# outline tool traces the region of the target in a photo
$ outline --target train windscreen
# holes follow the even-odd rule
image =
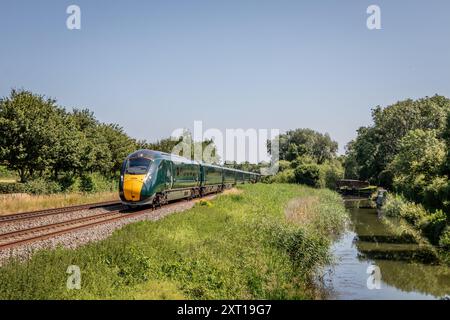
[[[138,175],[142,175],[147,173],[150,166],[152,162],[153,161],[147,158],[132,158],[127,161],[127,163],[125,171],[126,174]]]

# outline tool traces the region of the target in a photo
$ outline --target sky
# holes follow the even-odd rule
[[[343,154],[345,144],[355,137],[357,128],[371,124],[371,109],[378,105],[385,106],[407,98],[417,98],[439,94],[450,97],[450,1],[362,0],[335,1],[239,0],[92,1],[70,0],[10,1],[0,0],[0,96],[7,96],[12,88],[25,89],[57,99],[58,103],[67,108],[90,108],[101,122],[119,123],[130,136],[151,141],[168,136],[177,128],[192,129],[195,120],[203,121],[203,128],[280,129],[310,128],[322,132],[328,132],[339,144],[339,150]],[[74,4],[81,8],[81,30],[70,30],[66,27],[67,7]],[[366,25],[368,5],[378,5],[381,13],[381,30],[369,30]]]

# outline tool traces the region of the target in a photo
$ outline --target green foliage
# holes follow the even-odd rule
[[[398,216],[406,220],[419,230],[435,245],[439,243],[444,229],[448,227],[450,210],[450,184],[449,179],[450,169],[450,100],[438,95],[417,100],[406,100],[384,108],[378,107],[373,110],[372,117],[375,123],[371,126],[360,128],[356,139],[347,145],[347,150],[345,166],[346,176],[355,177],[364,180],[369,180],[379,185],[385,186],[402,195],[402,197],[392,198],[387,204],[385,210],[388,214]]]
[[[25,184],[19,183],[1,183],[0,181],[0,194],[6,194],[21,193],[25,193],[26,191]]]
[[[9,170],[4,166],[0,166],[0,179],[6,178],[9,179],[16,179],[17,177],[14,172],[13,172]]]
[[[286,160],[279,160],[278,164],[279,170],[279,172],[282,172],[291,168],[292,168],[291,166],[291,162],[290,162]]]
[[[326,161],[320,165],[316,163],[314,159],[308,156],[300,157],[291,162],[284,160],[279,161],[280,170],[278,174],[272,176],[268,179],[268,183],[298,183],[320,188],[336,189],[336,182],[344,177],[344,170],[341,162],[337,159]]]
[[[109,180],[100,174],[95,173],[93,174],[86,174],[80,177],[80,181],[79,190],[83,192],[92,193],[106,191],[114,191],[118,189],[117,182]]]
[[[406,200],[401,196],[389,194],[386,201],[385,206],[383,207],[385,215],[392,217],[399,217],[404,219],[410,223],[418,227],[420,222],[427,214],[426,210],[422,206]]]
[[[336,157],[336,153],[338,149],[338,144],[330,138],[329,133],[323,134],[310,129],[297,129],[295,130],[290,130],[279,136],[279,159],[282,160],[292,161],[300,157],[308,156],[312,158],[319,164],[321,164]],[[268,147],[270,153],[272,142],[268,141]]]
[[[444,249],[446,250],[450,250],[450,226],[447,226],[445,230],[443,231],[439,241],[439,245]]]
[[[331,160],[333,161],[328,161],[319,166],[320,172],[320,182],[319,186],[323,188],[328,188],[333,190],[336,189],[337,181],[343,179],[344,175],[344,170],[341,162],[335,160]]]
[[[150,259],[141,248],[132,245],[121,248],[113,252],[107,252],[104,260],[107,266],[115,271],[121,280],[115,284],[116,286],[123,285],[132,285],[146,281],[149,279],[151,271],[151,261]]]
[[[368,127],[363,127],[359,129],[357,138],[347,145],[346,175],[353,176],[356,171],[359,179],[364,180],[369,180],[373,183],[378,185],[382,184],[387,187],[391,185],[393,176],[386,171],[400,149],[401,141],[409,132],[416,129],[426,130],[434,130],[439,138],[445,131],[447,115],[450,110],[450,100],[442,96],[436,96],[415,100],[407,100],[398,102],[383,109],[378,106],[372,111],[373,125]]]
[[[11,95],[0,100],[0,161],[5,162],[9,170],[17,171],[22,182],[39,177],[52,175],[55,181],[63,174],[82,175],[86,172],[99,172],[104,175],[114,176],[118,170],[125,156],[136,148],[136,142],[127,136],[119,126],[99,123],[90,111],[75,109],[71,114],[58,106],[55,100],[46,98],[28,91],[20,91],[12,90]]]
[[[37,179],[30,180],[25,183],[25,190],[27,193],[34,194],[52,194],[56,193],[61,192],[61,187],[57,182],[49,180],[47,180],[43,178],[35,178]]]
[[[294,185],[273,185],[258,184],[241,186],[242,193],[234,195],[221,195],[214,199],[212,207],[199,205],[181,214],[174,214],[157,221],[144,221],[127,225],[107,239],[75,249],[40,250],[26,263],[14,261],[0,268],[0,299],[124,299],[142,297],[164,298],[163,292],[170,292],[169,297],[183,297],[192,299],[298,299],[314,297],[313,281],[315,273],[329,261],[328,247],[331,239],[342,229],[346,219],[346,211],[338,195],[328,190],[320,190]],[[308,214],[311,223],[298,225],[287,222],[285,215],[286,204],[293,198],[303,199],[309,197],[317,198]],[[81,290],[66,290],[67,275],[66,270],[69,265],[78,265],[82,272]]]
[[[296,168],[294,172],[295,180],[296,183],[302,184],[314,187],[319,187],[320,185],[320,167],[316,164],[313,163],[309,164],[305,163],[307,164],[301,164],[297,167]]]
[[[55,144],[60,130],[64,128],[61,117],[63,111],[57,107],[54,100],[35,95],[27,91],[18,91],[12,90],[10,97],[6,98],[0,100],[0,160],[6,161],[9,169],[17,171],[22,182],[33,176],[37,172],[45,170],[51,161],[48,155]]]
[[[425,236],[429,239],[431,243],[437,245],[442,234],[447,224],[447,218],[444,212],[438,210],[431,214],[427,214],[419,223],[419,227],[423,232]]]
[[[286,169],[273,176],[270,176],[268,180],[268,183],[295,183],[295,178],[294,169]]]
[[[448,226],[447,225],[447,215],[441,210],[437,210],[434,212],[429,212],[421,205],[406,200],[402,197],[397,195],[389,195],[384,207],[384,213],[388,216],[402,218],[419,230],[429,239],[432,244],[438,244]]]

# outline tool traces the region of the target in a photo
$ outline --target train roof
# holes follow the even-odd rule
[[[183,157],[159,151],[152,150],[146,149],[140,149],[130,154],[127,158],[135,158],[139,157],[148,158],[153,160],[160,159],[175,161],[190,164],[194,164],[201,165],[207,167],[213,167],[231,171],[245,173],[255,175],[260,175],[260,174],[252,172],[240,170],[223,166],[216,165],[200,162]]]
[[[148,158],[154,160],[158,159],[162,159],[176,161],[184,163],[193,164],[200,164],[200,163],[194,160],[187,159],[187,158],[159,151],[150,150],[146,149],[142,149],[134,152],[130,154],[127,158],[131,158],[140,157]]]

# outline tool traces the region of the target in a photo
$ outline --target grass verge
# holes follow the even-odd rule
[[[332,237],[343,230],[347,215],[341,198],[335,192],[293,185],[277,184],[239,186],[240,191],[219,196],[207,205],[198,204],[192,209],[155,222],[145,221],[128,225],[103,241],[72,250],[62,248],[37,252],[32,259],[23,263],[14,260],[0,269],[0,299],[175,299],[179,298],[196,299],[297,299],[314,298],[316,293],[312,280],[317,269],[330,262],[329,247]],[[78,265],[81,271],[81,290],[68,290],[66,286],[68,275],[66,271],[69,265]]]
[[[26,194],[14,195],[0,195],[0,215],[24,212],[45,209],[76,205],[114,200],[118,200],[118,196],[117,192],[101,192],[99,193],[73,193],[63,194],[41,195],[30,195]]]

